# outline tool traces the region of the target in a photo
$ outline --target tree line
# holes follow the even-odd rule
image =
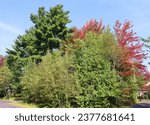
[[[42,107],[120,107],[131,104],[136,102],[138,97],[138,93],[140,89],[150,79],[150,74],[147,70],[143,64],[143,60],[148,57],[143,50],[144,45],[141,41],[139,36],[132,30],[133,26],[129,20],[122,23],[118,20],[115,23],[113,30],[108,26],[103,25],[102,19],[99,21],[92,19],[86,23],[83,27],[79,28],[75,27],[69,28],[66,25],[72,21],[69,18],[69,11],[65,11],[62,5],[57,5],[51,8],[47,12],[44,7],[39,7],[37,14],[31,14],[30,18],[33,23],[32,27],[26,30],[24,35],[19,35],[16,39],[11,49],[6,49],[7,57],[0,57],[0,97],[15,97],[29,103],[34,103]],[[150,48],[149,43],[150,40],[142,39],[146,44],[147,48]]]

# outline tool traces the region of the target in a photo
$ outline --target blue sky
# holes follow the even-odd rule
[[[68,25],[69,27],[74,26],[80,27],[87,21],[92,18],[99,20],[102,18],[104,24],[109,24],[111,28],[112,27],[117,19],[118,19],[123,22],[125,20],[131,20],[134,25],[133,30],[141,37],[147,38],[150,34],[150,0],[31,0],[5,0],[0,2],[0,7],[0,54],[6,55],[5,54],[6,48],[11,48],[11,45],[12,47],[14,41],[19,34],[23,34],[26,28],[27,29],[34,24],[30,21],[30,14],[33,13],[37,13],[38,7],[43,6],[48,10],[49,8],[54,6],[58,4],[63,4],[65,10],[69,10],[70,12],[69,16],[72,21],[71,24]],[[144,61],[144,64],[147,65],[148,59]],[[150,71],[150,67],[148,67],[149,69]]]

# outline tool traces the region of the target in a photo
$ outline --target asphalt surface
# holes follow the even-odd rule
[[[11,101],[6,101],[0,100],[0,108],[24,108],[22,107],[13,105],[15,104],[10,104],[13,102]]]
[[[130,107],[132,108],[150,108],[150,103],[137,103],[139,104],[135,104]]]

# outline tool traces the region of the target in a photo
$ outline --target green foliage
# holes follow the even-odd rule
[[[39,8],[37,16],[36,14],[31,14],[31,21],[34,23],[35,27],[35,35],[37,39],[36,44],[38,45],[37,48],[39,51],[40,49],[40,54],[45,55],[48,49],[49,50],[53,51],[53,49],[61,47],[60,46],[61,42],[63,42],[63,40],[65,40],[70,36],[69,34],[69,30],[66,26],[67,24],[71,22],[71,21],[68,16],[69,12],[70,11],[64,11],[63,9],[63,5],[58,5],[48,10],[50,11],[45,11],[44,7]]]
[[[150,90],[148,90],[148,92],[146,94],[149,100],[150,98]]]
[[[124,88],[122,92],[122,105],[128,105],[135,104],[137,101],[139,88],[143,87],[141,86],[146,82],[144,81],[142,76],[136,77],[138,76],[132,75],[134,76],[131,76],[124,78]]]
[[[6,66],[6,62],[4,62],[3,66],[0,66],[0,97],[9,96],[11,89],[12,75],[12,74],[7,65]]]
[[[112,42],[111,40],[109,41],[107,40],[110,38],[109,34],[111,33],[104,32],[103,34],[99,35],[98,35],[91,33],[88,34],[82,42],[81,40],[82,47],[75,51],[75,57],[76,65],[78,73],[79,81],[81,87],[82,93],[81,91],[79,98],[78,96],[79,102],[79,106],[82,107],[113,107],[117,106],[119,100],[118,100],[121,93],[121,83],[122,85],[121,78],[117,75],[116,71],[111,69],[111,64],[107,58],[106,60],[106,53],[109,53],[109,51],[111,47],[109,42]],[[106,44],[104,43],[107,42]],[[110,46],[105,46],[108,45]]]
[[[144,41],[145,45],[148,49],[148,52],[150,52],[150,37],[149,37],[146,39],[142,38],[142,41]],[[149,63],[150,65],[150,62]]]
[[[73,49],[71,53],[61,56],[61,51],[57,51],[42,57],[42,62],[37,65],[34,61],[34,64],[31,59],[27,66],[24,70],[24,74],[21,80],[21,84],[23,88],[22,94],[25,101],[39,104],[42,107],[92,107],[96,108],[103,107],[119,107],[125,105],[130,105],[136,101],[138,89],[141,85],[142,77],[130,76],[125,78],[119,75],[116,66],[117,62],[116,57],[118,51],[115,51],[116,43],[113,33],[111,33],[109,29],[103,31],[103,33],[98,35],[94,33],[87,33],[85,39],[75,41],[80,44],[80,48]]]
[[[150,37],[148,37],[148,39],[141,38],[143,39],[141,40],[145,42],[145,46],[149,48],[150,48],[150,44],[149,46],[150,41]]]
[[[57,49],[62,45],[60,44],[70,36],[70,32],[66,25],[72,21],[68,18],[69,11],[64,11],[62,5],[57,5],[54,7],[50,8],[50,10],[46,11],[44,7],[40,7],[38,10],[38,14],[31,14],[31,20],[33,23],[35,25],[28,30],[27,29],[24,35],[19,35],[15,41],[14,45],[12,50],[8,49],[7,50],[8,57],[7,58],[7,62],[9,66],[9,68],[13,71],[14,81],[14,88],[17,88],[16,93],[20,93],[21,92],[21,88],[19,84],[20,80],[20,76],[22,76],[22,72],[28,61],[30,59],[34,60],[37,63],[41,62],[41,58],[45,55],[47,51],[53,51],[53,49]]]
[[[43,107],[76,107],[76,97],[79,93],[79,87],[78,82],[75,71],[71,69],[74,69],[72,62],[72,59],[68,56],[61,57],[61,55],[57,52],[53,54],[48,54],[42,58],[43,61],[39,64],[37,65],[33,63],[29,63],[27,67],[21,80],[21,84],[23,87],[23,93],[22,93],[26,101],[36,103]]]

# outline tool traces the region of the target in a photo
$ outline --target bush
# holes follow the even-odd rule
[[[38,104],[42,107],[76,107],[77,103],[76,102],[76,96],[78,95],[79,91],[78,81],[76,78],[76,72],[73,70],[74,68],[72,64],[72,59],[68,56],[64,56],[62,57],[59,52],[58,54],[57,52],[53,54],[48,54],[42,58],[43,61],[39,64],[37,65],[33,63],[29,63],[26,69],[25,70],[23,77],[21,79],[21,83],[23,87],[23,91],[22,94],[25,100],[29,102],[33,102]]]

